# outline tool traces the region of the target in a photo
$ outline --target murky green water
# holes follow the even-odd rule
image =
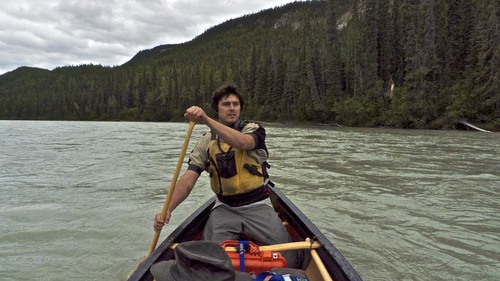
[[[500,135],[475,132],[374,129],[315,127],[272,127],[267,127],[272,177],[275,183],[332,241],[365,280],[497,280],[500,272]],[[187,129],[187,124],[165,123],[58,122],[0,121],[0,280],[124,280],[146,253],[153,236],[152,223],[153,214],[161,210]],[[174,212],[171,223],[162,232],[161,238],[165,237],[196,208],[211,196],[206,175],[198,183],[192,195]],[[199,124],[192,135],[194,140],[207,130],[205,126]]]

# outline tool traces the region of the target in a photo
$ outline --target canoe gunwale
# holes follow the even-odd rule
[[[335,281],[362,281],[360,276],[343,256],[340,252],[308,218],[297,208],[293,202],[289,199],[278,189],[272,187],[271,199],[274,205],[279,207],[279,211],[281,215],[301,237],[313,239],[319,242],[322,246],[316,250],[324,263],[328,271]]]
[[[152,264],[162,260],[169,260],[173,258],[173,251],[169,248],[174,243],[189,241],[202,229],[215,202],[215,196],[206,202],[201,206],[182,223],[173,231],[168,236],[151,254],[151,255],[141,262],[141,263],[135,271],[128,279],[128,281],[141,280],[153,280],[153,277],[149,270]]]

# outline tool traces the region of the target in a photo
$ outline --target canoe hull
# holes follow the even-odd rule
[[[303,241],[307,238],[317,241],[321,244],[321,247],[316,249],[317,253],[329,274],[333,280],[342,281],[353,281],[362,280],[358,274],[337,249],[309,219],[277,188],[271,188],[271,200],[275,208],[286,223],[292,238],[297,241]],[[153,277],[149,270],[152,264],[162,260],[170,260],[174,258],[174,254],[171,245],[175,243],[179,243],[194,240],[199,240],[206,221],[215,202],[215,197],[210,199],[199,208],[170,234],[157,248],[152,254],[143,261],[141,263],[128,279],[128,281],[134,281],[153,280]],[[306,270],[308,277],[312,275],[316,276],[310,280],[325,280],[318,271],[315,266],[309,266]],[[313,259],[311,263],[315,263]]]

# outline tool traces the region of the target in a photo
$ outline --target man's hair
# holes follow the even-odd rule
[[[218,104],[221,98],[227,97],[228,95],[233,94],[237,96],[239,100],[240,104],[241,111],[243,110],[245,102],[243,97],[239,92],[236,87],[232,84],[227,84],[220,87],[212,93],[212,101],[211,105],[214,112],[217,117],[218,115]]]

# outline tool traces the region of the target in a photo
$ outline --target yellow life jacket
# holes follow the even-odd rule
[[[211,186],[212,190],[217,194],[226,196],[231,195],[236,195],[246,193],[262,187],[265,182],[265,178],[262,166],[253,158],[248,155],[247,151],[233,148],[229,145],[216,138],[211,140],[209,148],[210,165],[209,169]]]

